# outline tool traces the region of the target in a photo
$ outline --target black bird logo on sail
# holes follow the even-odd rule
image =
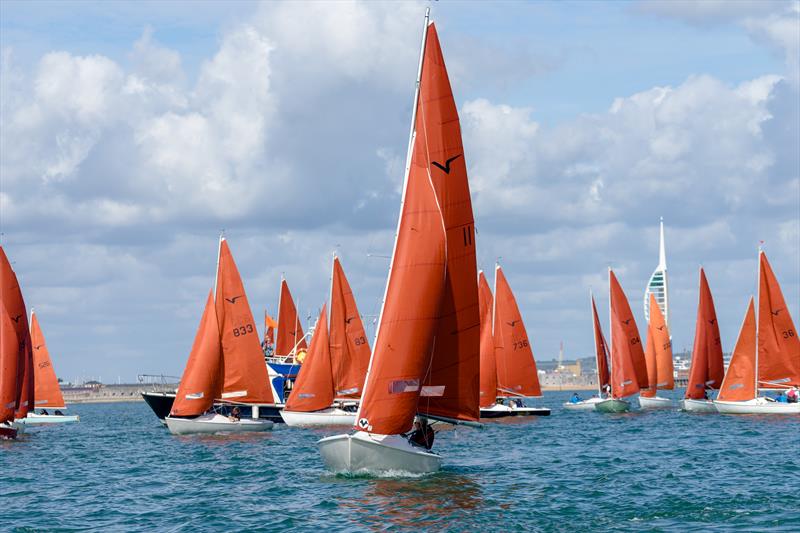
[[[239,295],[231,298],[226,298],[224,299],[232,304],[235,304],[238,299],[242,297],[243,297],[243,295]]]
[[[449,175],[451,168],[451,163],[455,160],[462,156],[462,153],[452,157],[446,160],[445,165],[435,161],[431,161],[431,164],[437,167]]]

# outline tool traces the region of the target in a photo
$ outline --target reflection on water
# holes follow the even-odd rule
[[[430,528],[450,518],[470,516],[474,510],[480,510],[483,499],[480,486],[467,476],[446,472],[441,472],[434,475],[417,478],[373,478],[365,480],[367,484],[362,497],[355,500],[342,502],[344,508],[355,511],[358,516],[357,522],[376,528],[383,529],[389,526],[400,526],[420,528]]]

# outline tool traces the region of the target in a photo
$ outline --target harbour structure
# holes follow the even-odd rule
[[[668,328],[669,325],[668,281],[666,259],[663,217],[660,217],[660,224],[659,262],[648,282],[644,295],[644,313],[648,323],[650,319],[650,294],[653,294],[658,305],[664,317]]]

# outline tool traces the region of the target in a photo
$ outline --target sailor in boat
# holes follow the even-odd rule
[[[435,433],[426,420],[415,420],[413,432],[409,435],[408,439],[409,443],[415,446],[423,447],[428,450],[432,448],[435,436]]]
[[[796,403],[798,402],[798,398],[800,395],[797,388],[793,386],[787,393],[787,399],[788,403]]]
[[[241,412],[238,406],[234,406],[232,410],[230,415],[229,418],[231,422],[237,422],[241,420]]]
[[[577,392],[575,392],[570,399],[570,403],[575,404],[579,403],[584,400],[582,400],[582,399]]]
[[[46,409],[42,409],[41,414],[47,416],[49,415],[48,411]]]

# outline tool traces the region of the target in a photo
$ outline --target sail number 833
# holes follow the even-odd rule
[[[253,333],[255,331],[252,324],[247,324],[242,326],[234,327],[232,331],[234,337],[238,337],[243,336],[249,333]]]

